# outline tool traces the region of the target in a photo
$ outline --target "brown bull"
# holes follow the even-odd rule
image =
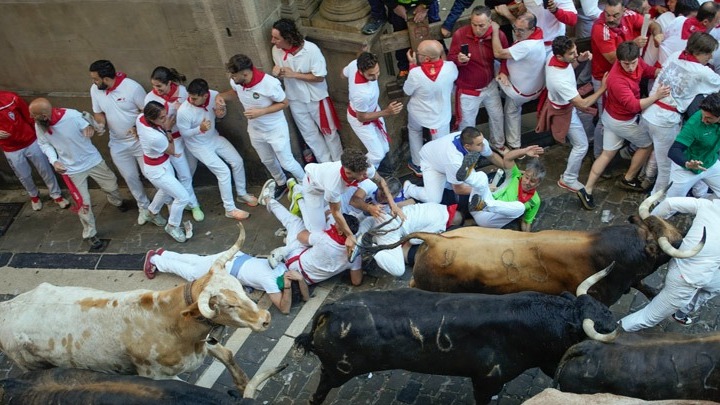
[[[371,252],[393,248],[411,239],[420,239],[424,241],[416,253],[411,286],[430,291],[445,292],[473,292],[491,294],[503,294],[524,291],[535,291],[558,295],[564,291],[574,291],[583,280],[613,263],[617,263],[613,272],[590,290],[590,295],[607,305],[611,305],[632,286],[651,297],[657,292],[642,283],[642,279],[670,260],[671,256],[688,257],[697,253],[703,246],[705,238],[691,251],[679,251],[672,246],[681,244],[683,236],[675,227],[659,217],[649,215],[649,207],[665,193],[659,193],[644,201],[639,210],[639,216],[629,217],[631,224],[606,227],[595,231],[570,231],[550,230],[532,233],[477,227],[465,227],[441,234],[412,233],[394,244],[364,248]]]

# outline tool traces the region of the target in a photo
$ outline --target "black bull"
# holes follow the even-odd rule
[[[663,333],[636,332],[638,333],[620,333],[612,343],[605,343],[587,340],[571,347],[561,361],[556,372],[555,381],[561,391],[589,394],[604,392],[650,400],[679,399],[688,399],[720,401],[720,333],[693,334]]]
[[[539,367],[548,375],[552,375],[563,353],[572,345],[586,338],[582,323],[585,318],[593,319],[599,331],[609,332],[615,329],[614,319],[608,308],[586,294],[577,298],[568,293],[556,296],[533,292],[502,295],[433,293],[414,289],[403,289],[391,291],[375,291],[350,294],[333,303],[324,305],[314,317],[311,331],[296,337],[296,345],[301,349],[314,352],[322,362],[320,383],[310,403],[322,403],[330,390],[343,384],[355,376],[374,371],[397,369],[433,374],[464,376],[472,378],[475,398],[478,403],[485,403],[501,390],[504,383],[513,379],[529,368]]]

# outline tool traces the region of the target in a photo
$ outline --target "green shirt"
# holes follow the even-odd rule
[[[701,119],[702,117],[701,111],[697,111],[683,126],[675,141],[687,146],[684,155],[687,160],[697,160],[703,162],[703,167],[709,168],[717,162],[720,149],[720,124],[704,124]],[[701,172],[700,170],[690,170],[697,174]]]
[[[496,200],[508,202],[518,201],[518,191],[521,178],[523,174],[516,165],[513,167],[510,175],[511,177],[507,185],[503,188],[496,191],[493,196]],[[523,218],[524,222],[528,223],[532,223],[539,209],[541,202],[538,191],[536,191],[532,197],[528,201],[524,203],[525,207],[525,212]]]

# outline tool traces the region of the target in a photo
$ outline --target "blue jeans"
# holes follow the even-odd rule
[[[453,5],[447,17],[442,26],[449,31],[453,31],[454,26],[457,21],[464,11],[464,10],[468,8],[473,4],[474,0],[455,0]],[[371,1],[372,4],[375,0]]]

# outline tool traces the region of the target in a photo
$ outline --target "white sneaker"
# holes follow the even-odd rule
[[[268,257],[268,263],[272,269],[275,269],[280,263],[284,262],[285,254],[285,250],[286,250],[284,246],[273,249]]]
[[[243,210],[238,209],[234,209],[234,210],[225,212],[225,216],[228,218],[239,220],[243,220],[248,218],[250,215],[249,213]]]
[[[54,199],[54,202],[62,209],[68,208],[67,207],[71,204],[63,197],[61,196],[56,199]]]
[[[164,229],[165,229],[166,234],[167,233],[174,239],[178,242],[183,243],[186,241],[186,237],[185,233],[183,229],[177,226],[173,226],[169,224],[167,224]]]
[[[238,196],[236,198],[238,202],[243,203],[251,207],[254,207],[258,205],[258,198],[251,194],[244,194],[246,195]]]
[[[273,179],[268,179],[264,184],[261,190],[258,200],[261,205],[267,205],[267,200],[274,198],[275,190],[277,185]]]
[[[160,213],[156,214],[152,214],[148,209],[141,209],[138,218],[138,224],[143,225],[148,222],[151,222],[156,225],[161,227],[167,225],[167,221]]]
[[[31,198],[31,205],[33,210],[35,211],[39,211],[41,210],[43,206],[42,202],[38,197],[37,201],[33,201]]]

